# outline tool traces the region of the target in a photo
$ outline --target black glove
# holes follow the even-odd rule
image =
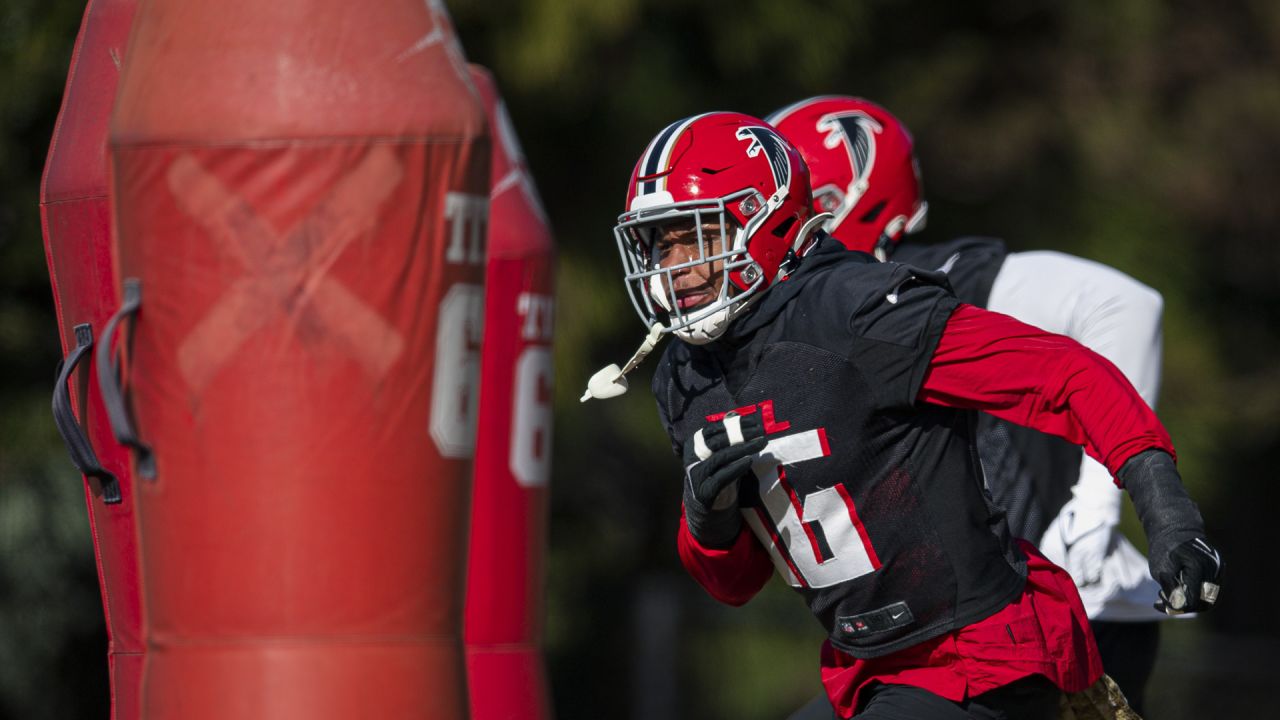
[[[741,529],[742,521],[737,502],[738,482],[749,475],[755,455],[762,451],[767,443],[758,412],[743,416],[730,412],[723,420],[709,423],[685,443],[686,476],[684,490],[685,519],[691,533],[698,542],[707,547],[723,548],[732,545]]]
[[[1170,563],[1175,569],[1172,578],[1174,585],[1172,590],[1161,590],[1160,599],[1153,607],[1171,616],[1191,612],[1202,612],[1212,609],[1217,600],[1220,589],[1220,577],[1223,565],[1218,551],[1202,538],[1193,538],[1174,548],[1170,555]],[[1170,587],[1162,579],[1162,588]]]
[[[1161,450],[1147,450],[1129,459],[1116,476],[1131,496],[1147,537],[1149,546],[1148,560],[1151,573],[1162,588],[1156,609],[1171,615],[1210,610],[1217,601],[1223,564],[1219,554],[1208,542],[1199,510],[1187,494],[1171,456]]]

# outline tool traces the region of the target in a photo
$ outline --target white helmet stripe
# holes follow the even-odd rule
[[[674,150],[684,132],[692,123],[701,118],[712,113],[703,113],[683,120],[666,142],[661,152],[658,163],[658,168],[655,172],[665,170],[671,161]],[[667,186],[667,176],[663,176],[660,180],[660,189],[666,190]]]
[[[652,175],[658,172],[658,159],[661,154],[660,150],[667,142],[675,130],[683,121],[678,121],[669,125],[655,137],[647,149],[644,157],[640,165],[639,177],[644,177]],[[637,194],[644,195],[656,191],[656,179],[640,181]]]
[[[677,142],[687,127],[700,118],[714,113],[703,113],[673,123],[661,132],[647,150],[641,166],[641,177],[651,176],[666,170]],[[641,182],[637,193],[643,195],[666,189],[666,177],[655,178]]]

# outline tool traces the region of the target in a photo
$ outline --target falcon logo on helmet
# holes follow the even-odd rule
[[[823,141],[823,147],[833,150],[842,146],[847,151],[854,178],[854,182],[839,208],[830,209],[836,216],[832,222],[837,225],[845,218],[867,187],[876,156],[876,144],[875,135],[883,132],[883,127],[864,112],[831,113],[818,120],[816,127],[817,131],[827,133]]]
[[[774,113],[769,119],[787,141],[793,144],[803,157],[811,172],[815,209],[834,213],[826,229],[850,249],[873,253],[885,260],[893,244],[903,236],[924,228],[928,204],[923,201],[918,166],[915,161],[912,138],[904,125],[882,107],[858,97],[824,96],[803,100]]]
[[[791,172],[786,150],[782,139],[777,133],[770,129],[758,126],[740,128],[735,135],[740,139],[751,139],[746,151],[749,158],[757,157],[763,151],[768,159],[773,175],[775,186],[780,189],[790,187]]]

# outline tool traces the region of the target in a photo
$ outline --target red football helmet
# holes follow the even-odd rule
[[[808,172],[798,152],[766,122],[738,113],[714,112],[683,119],[668,126],[650,142],[631,175],[627,195],[627,212],[620,215],[615,230],[631,299],[646,327],[659,323],[689,342],[701,343],[716,339],[739,313],[788,270],[788,261],[803,253],[808,235],[819,224],[810,217],[812,200]],[[718,288],[718,293],[693,306],[678,296],[674,276],[709,262],[712,266],[704,272]],[[664,231],[684,227],[691,237],[696,233],[696,248],[687,261],[661,266],[658,241]]]
[[[844,96],[822,96],[803,100],[773,113],[768,120],[798,149],[810,170],[816,210],[835,215],[825,229],[851,249],[874,253],[883,261],[895,241],[924,227],[928,204],[923,201],[919,167],[913,152],[913,140],[907,128],[883,107],[864,99]]]

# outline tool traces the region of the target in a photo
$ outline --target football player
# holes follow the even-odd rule
[[[630,298],[651,333],[625,368],[611,366],[593,376],[585,398],[614,396],[625,389],[621,379],[663,335],[672,335],[652,381],[661,419],[683,467],[684,506],[677,543],[684,568],[715,598],[735,606],[750,600],[776,571],[800,594],[829,635],[822,650],[822,677],[830,700],[840,717],[889,718],[1056,717],[1061,691],[1081,692],[1100,680],[1103,671],[1071,577],[1023,541],[1015,541],[984,489],[973,436],[977,409],[1083,444],[1132,495],[1151,547],[1151,564],[1167,605],[1177,611],[1205,611],[1218,598],[1218,564],[1197,509],[1182,487],[1167,432],[1114,365],[1074,341],[957,301],[942,274],[850,252],[818,227],[828,216],[813,214],[808,172],[797,151],[766,122],[736,113],[709,113],[672,123],[645,149],[628,184],[627,207],[615,228]]]
[[[969,237],[933,244],[918,240],[928,210],[922,196],[919,168],[909,130],[886,109],[865,99],[845,96],[824,96],[805,99],[772,114],[768,119],[797,149],[810,169],[816,209],[833,213],[825,228],[848,248],[919,267],[943,271],[960,301],[1009,315],[1034,326],[1071,337],[1113,362],[1154,409],[1160,377],[1162,299],[1158,292],[1107,266],[1053,251],[1009,253],[999,239]],[[1147,561],[1120,532],[1121,494],[1105,467],[1062,440],[986,415],[979,417],[977,442],[988,486],[1007,516],[1013,536],[1031,539],[1049,559],[1068,570],[1077,584],[1108,674],[1118,682],[1136,711],[1142,712],[1144,688],[1154,666],[1160,619],[1170,617],[1150,605],[1159,588],[1147,571]]]

